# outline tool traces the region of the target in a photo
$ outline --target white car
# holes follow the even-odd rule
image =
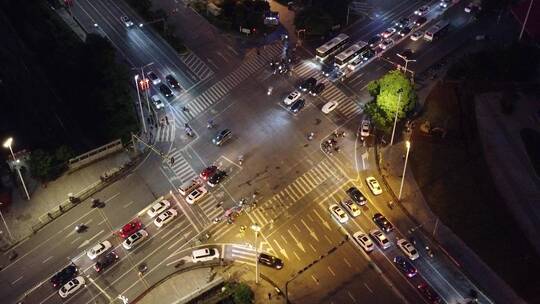
[[[452,0],[441,0],[439,4],[442,8],[448,8],[452,2]]]
[[[425,5],[421,7],[414,12],[415,15],[422,16],[426,15],[429,12],[430,8],[430,7],[426,5]]]
[[[151,98],[152,101],[157,110],[163,109],[165,106],[163,102],[159,97],[158,95],[153,95]]]
[[[373,251],[374,247],[374,243],[372,241],[364,232],[360,231],[357,232],[353,234],[353,236],[354,239],[358,244],[360,246],[367,252],[369,252]]]
[[[85,282],[84,278],[81,276],[77,276],[61,287],[59,291],[58,292],[61,298],[66,298],[74,293],[78,290],[83,286],[84,286]]]
[[[130,19],[128,16],[121,16],[121,18],[120,18],[122,22],[123,22],[125,26],[129,28],[133,26],[134,24]]]
[[[295,91],[292,92],[284,99],[284,103],[289,106],[301,97],[301,93],[300,92],[295,90]]]
[[[94,246],[87,251],[87,256],[92,260],[93,260],[108,250],[112,247],[112,244],[108,241],[104,241]]]
[[[341,202],[341,204],[349,213],[352,217],[356,217],[360,215],[361,214],[361,210],[358,204],[353,201],[349,199],[346,200]]]
[[[199,200],[204,197],[207,192],[206,188],[204,187],[199,187],[191,192],[186,198],[186,202],[189,204],[193,204]]]
[[[370,133],[370,121],[368,120],[363,120],[361,125],[361,129],[360,133],[361,137],[369,137]]]
[[[385,50],[389,48],[394,45],[394,40],[392,39],[386,39],[382,41],[379,46],[382,50]]]
[[[416,41],[423,37],[424,36],[424,32],[422,31],[417,31],[413,33],[410,37],[411,40]]]
[[[385,39],[391,37],[397,30],[393,27],[391,27],[387,29],[380,35]]]
[[[162,200],[152,206],[147,212],[147,215],[151,218],[153,218],[169,208],[171,204],[170,203],[168,200]]]
[[[396,243],[397,245],[401,250],[409,259],[414,260],[418,259],[419,258],[419,254],[415,247],[408,241],[405,239],[399,239]]]
[[[155,224],[157,228],[161,228],[164,225],[168,223],[174,219],[178,214],[178,212],[174,209],[172,208],[162,213],[154,220],[154,224]]]
[[[383,250],[388,248],[391,246],[391,242],[388,239],[380,230],[376,229],[373,230],[369,232],[371,236],[375,241]]]
[[[348,216],[343,209],[336,204],[333,204],[329,206],[329,209],[331,213],[340,223],[344,223],[348,221]]]
[[[338,106],[338,102],[333,100],[329,101],[323,105],[322,109],[321,109],[324,114],[328,114],[332,111]]]
[[[143,229],[140,230],[132,234],[127,238],[126,238],[122,244],[125,249],[128,250],[132,249],[134,247],[148,237],[148,232],[147,232]]]
[[[376,179],[372,176],[366,178],[366,182],[371,191],[374,195],[378,195],[382,194],[382,189],[380,186],[380,185]]]
[[[195,250],[192,253],[192,262],[195,263],[208,261],[220,258],[220,254],[218,250],[215,248],[205,248],[201,249]]]
[[[161,79],[152,71],[149,71],[147,74],[148,79],[150,79],[154,85],[157,85],[161,83]]]

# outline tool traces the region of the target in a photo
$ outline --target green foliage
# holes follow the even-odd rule
[[[412,84],[408,78],[400,71],[395,70],[389,72],[380,79],[369,83],[368,88],[369,93],[376,99],[366,105],[365,110],[372,119],[377,128],[387,133],[392,126],[397,110],[398,120],[405,118],[409,112],[413,111],[417,97]]]
[[[232,293],[232,297],[235,304],[250,304],[253,302],[254,294],[250,287],[247,284],[243,283],[232,283],[227,286],[231,289]]]
[[[48,180],[48,179],[51,174],[51,170],[53,166],[54,162],[54,157],[49,153],[43,150],[39,149],[32,152],[30,156],[29,162],[30,170],[32,176],[42,181]]]
[[[370,95],[370,96],[375,97],[378,95],[379,95],[380,89],[380,85],[378,81],[379,80],[373,80],[369,82],[366,88],[368,91]]]
[[[240,27],[260,30],[264,29],[264,13],[270,10],[269,2],[263,0],[245,1],[225,0],[221,6],[222,10],[222,15],[208,19],[221,28],[224,28],[228,30],[236,30]]]

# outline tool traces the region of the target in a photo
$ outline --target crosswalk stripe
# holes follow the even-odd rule
[[[306,178],[304,177],[299,177],[294,184],[296,188],[299,188],[301,193],[305,193],[304,194],[310,191],[311,189],[311,187],[305,183],[304,179]]]

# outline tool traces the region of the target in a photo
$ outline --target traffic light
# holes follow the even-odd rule
[[[140,87],[140,88],[142,91],[150,89],[149,88],[149,80],[146,78],[142,79],[141,79],[139,83]]]

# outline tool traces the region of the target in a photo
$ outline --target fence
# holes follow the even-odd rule
[[[68,163],[69,171],[70,173],[90,164],[91,163],[101,159],[108,155],[122,150],[123,146],[121,141],[122,140],[118,139],[114,141],[102,146],[85,153],[69,160]]]

